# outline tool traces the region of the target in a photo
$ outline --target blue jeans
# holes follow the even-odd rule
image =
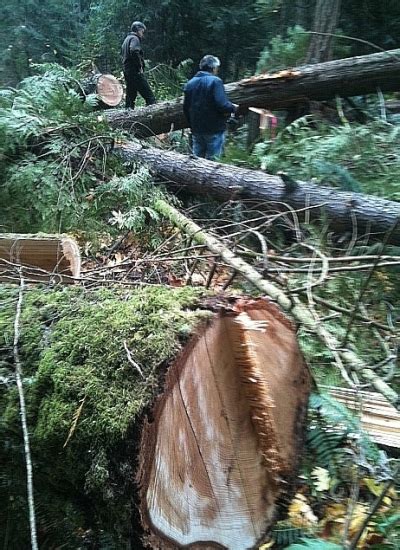
[[[193,142],[193,154],[196,156],[212,160],[217,158],[221,156],[225,139],[225,131],[214,134],[192,134]]]

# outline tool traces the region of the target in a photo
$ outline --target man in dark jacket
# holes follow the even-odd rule
[[[143,97],[147,105],[155,104],[156,100],[152,91],[143,73],[145,66],[143,51],[141,45],[141,39],[143,38],[146,28],[144,24],[138,21],[134,21],[131,26],[131,31],[126,37],[122,45],[122,54],[123,70],[126,83],[126,108],[134,109],[135,105],[135,101],[138,93]]]
[[[184,86],[184,100],[183,109],[192,132],[193,144],[193,153],[197,156],[209,159],[216,159],[221,155],[224,143],[227,118],[231,114],[236,112],[237,106],[230,102],[225,92],[222,80],[216,76],[220,65],[219,59],[211,55],[206,55],[201,60],[199,65],[200,71]]]

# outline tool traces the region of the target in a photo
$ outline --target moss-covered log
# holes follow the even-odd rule
[[[397,91],[400,87],[400,49],[385,52],[310,65],[306,65],[272,74],[265,74],[225,85],[226,91],[231,101],[246,107],[262,107],[270,109],[279,109],[291,107],[297,103],[303,103],[309,100],[326,100],[336,96],[347,97],[376,92],[377,87],[384,91]],[[179,129],[187,126],[182,107],[182,97],[176,100],[165,102],[145,108],[132,111],[128,110],[112,110],[104,114],[113,128],[127,130],[143,137],[168,132],[172,129]]]
[[[277,498],[296,471],[310,382],[292,327],[275,306],[265,300],[235,299],[205,295],[204,290],[149,288],[126,292],[90,291],[68,287],[58,290],[26,290],[22,314],[20,349],[26,380],[25,386],[33,459],[39,545],[63,545],[67,548],[88,547],[136,548],[176,548],[181,545],[234,549],[256,548],[273,520]],[[5,306],[0,312],[2,387],[0,401],[3,411],[1,459],[8,483],[1,483],[0,513],[11,540],[20,548],[28,547],[27,521],[21,437],[10,346],[17,290],[0,287],[0,299]]]

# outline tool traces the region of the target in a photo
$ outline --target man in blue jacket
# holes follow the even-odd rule
[[[222,80],[216,76],[220,65],[219,59],[211,55],[206,55],[201,60],[199,65],[200,71],[184,86],[184,98],[183,109],[192,132],[194,155],[209,159],[216,159],[221,155],[224,143],[227,118],[230,114],[235,113],[238,106],[230,102],[225,92]]]

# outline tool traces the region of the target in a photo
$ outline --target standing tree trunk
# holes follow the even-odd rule
[[[260,115],[252,111],[249,111],[246,118],[247,126],[247,131],[246,144],[249,151],[253,146],[260,136]]]
[[[335,31],[338,23],[340,14],[341,0],[317,0],[312,29],[313,33],[307,56],[306,63],[310,64],[328,61],[332,59],[332,55],[333,43],[331,34]]]
[[[305,29],[309,28],[309,24],[310,16],[309,11],[310,5],[309,7],[310,2],[307,0],[295,0],[295,23],[301,26]]]

